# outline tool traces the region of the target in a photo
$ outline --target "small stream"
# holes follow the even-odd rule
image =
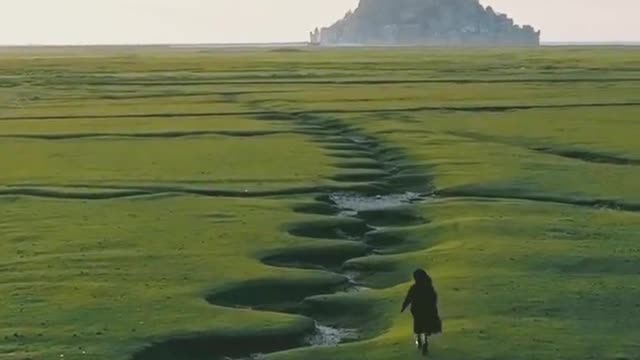
[[[331,226],[334,231],[327,231],[325,227],[327,219],[304,223],[289,234],[303,238],[332,239],[365,243],[368,233],[392,226],[399,227],[424,223],[424,219],[413,212],[410,205],[428,199],[422,192],[429,193],[430,179],[421,171],[406,167],[407,161],[403,154],[385,147],[373,138],[362,134],[357,130],[335,119],[310,116],[300,116],[284,113],[273,113],[274,118],[290,119],[294,118],[301,130],[312,136],[319,145],[331,153],[336,160],[342,162],[348,158],[357,160],[352,165],[345,161],[342,168],[349,168],[354,176],[333,179],[344,184],[345,192],[321,193],[315,202],[321,204],[316,213],[311,206],[306,213],[356,220],[354,226],[338,222]],[[341,309],[337,308],[325,320],[320,316],[311,316],[315,322],[315,331],[311,330],[311,334],[290,334],[285,337],[272,335],[244,337],[220,337],[203,334],[169,339],[152,345],[135,354],[132,360],[154,360],[167,358],[167,353],[176,354],[176,359],[193,360],[218,359],[260,359],[273,352],[312,347],[333,347],[346,343],[365,340],[364,328],[343,328],[333,323],[328,318],[340,318]],[[344,277],[346,283],[324,293],[312,294],[318,296],[367,291],[371,290],[357,281],[363,274],[353,270],[343,270],[338,266],[332,270],[324,269],[325,272]],[[300,258],[269,265],[287,268],[318,268],[316,264]],[[232,307],[242,306],[232,294],[228,297],[206,299],[213,305]],[[290,299],[299,305],[282,308],[283,312],[308,316],[302,306],[306,300]],[[363,246],[362,251],[353,253],[353,259],[375,254],[379,248]],[[279,311],[278,304],[266,304],[257,308]],[[314,225],[331,235],[313,236]],[[380,171],[371,172],[372,164]],[[340,257],[340,264],[344,261],[347,256]],[[284,299],[284,304],[291,305],[288,299]],[[240,284],[237,290],[247,285]],[[332,209],[327,212],[325,205]]]
[[[409,205],[425,199],[424,195],[413,192],[404,192],[406,193],[384,195],[370,196],[354,193],[335,193],[330,195],[330,200],[340,211],[338,216],[357,217],[358,213],[362,211],[370,211],[383,210],[405,205]]]
[[[331,193],[328,199],[336,209],[338,217],[348,217],[358,219],[359,212],[366,211],[376,211],[392,209],[398,207],[413,204],[426,199],[425,195],[414,192],[369,196],[353,192]],[[349,329],[333,327],[320,322],[316,324],[316,332],[311,336],[304,340],[308,346],[336,346],[340,344],[360,340],[358,329]],[[366,291],[371,289],[356,281],[360,274],[355,271],[340,271],[339,274],[346,276],[349,280],[350,286],[342,292],[350,293]],[[364,233],[361,238],[350,239],[356,241],[363,241]]]

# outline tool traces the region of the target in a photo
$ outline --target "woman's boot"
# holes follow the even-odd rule
[[[427,335],[421,335],[424,336],[423,344],[422,348],[422,352],[425,356],[429,354],[429,346],[428,337],[425,336]]]

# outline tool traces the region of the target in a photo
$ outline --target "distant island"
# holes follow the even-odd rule
[[[317,28],[310,35],[310,43],[320,45],[408,45],[443,46],[538,46],[540,42],[540,32],[529,25],[519,26],[505,14],[498,13],[491,7],[485,7],[477,0],[361,0],[356,10],[348,12],[345,17],[332,25],[321,29]]]

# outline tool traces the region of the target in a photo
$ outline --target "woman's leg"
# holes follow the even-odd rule
[[[428,336],[425,334],[423,334],[423,344],[422,351],[424,355],[427,355],[429,352],[429,347]]]
[[[412,312],[413,320],[413,328],[415,336],[416,341],[416,345],[419,351],[420,350],[421,350],[424,343],[424,339],[422,336],[422,330],[419,322],[419,318]]]

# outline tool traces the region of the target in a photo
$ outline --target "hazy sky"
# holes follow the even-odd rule
[[[307,40],[307,33],[314,26],[327,25],[343,15],[347,10],[356,6],[358,0],[0,0],[0,44],[93,44],[116,43],[201,43],[298,41]],[[529,23],[543,30],[543,41],[640,41],[640,0],[481,0],[485,5],[489,5],[514,17],[518,23]]]

